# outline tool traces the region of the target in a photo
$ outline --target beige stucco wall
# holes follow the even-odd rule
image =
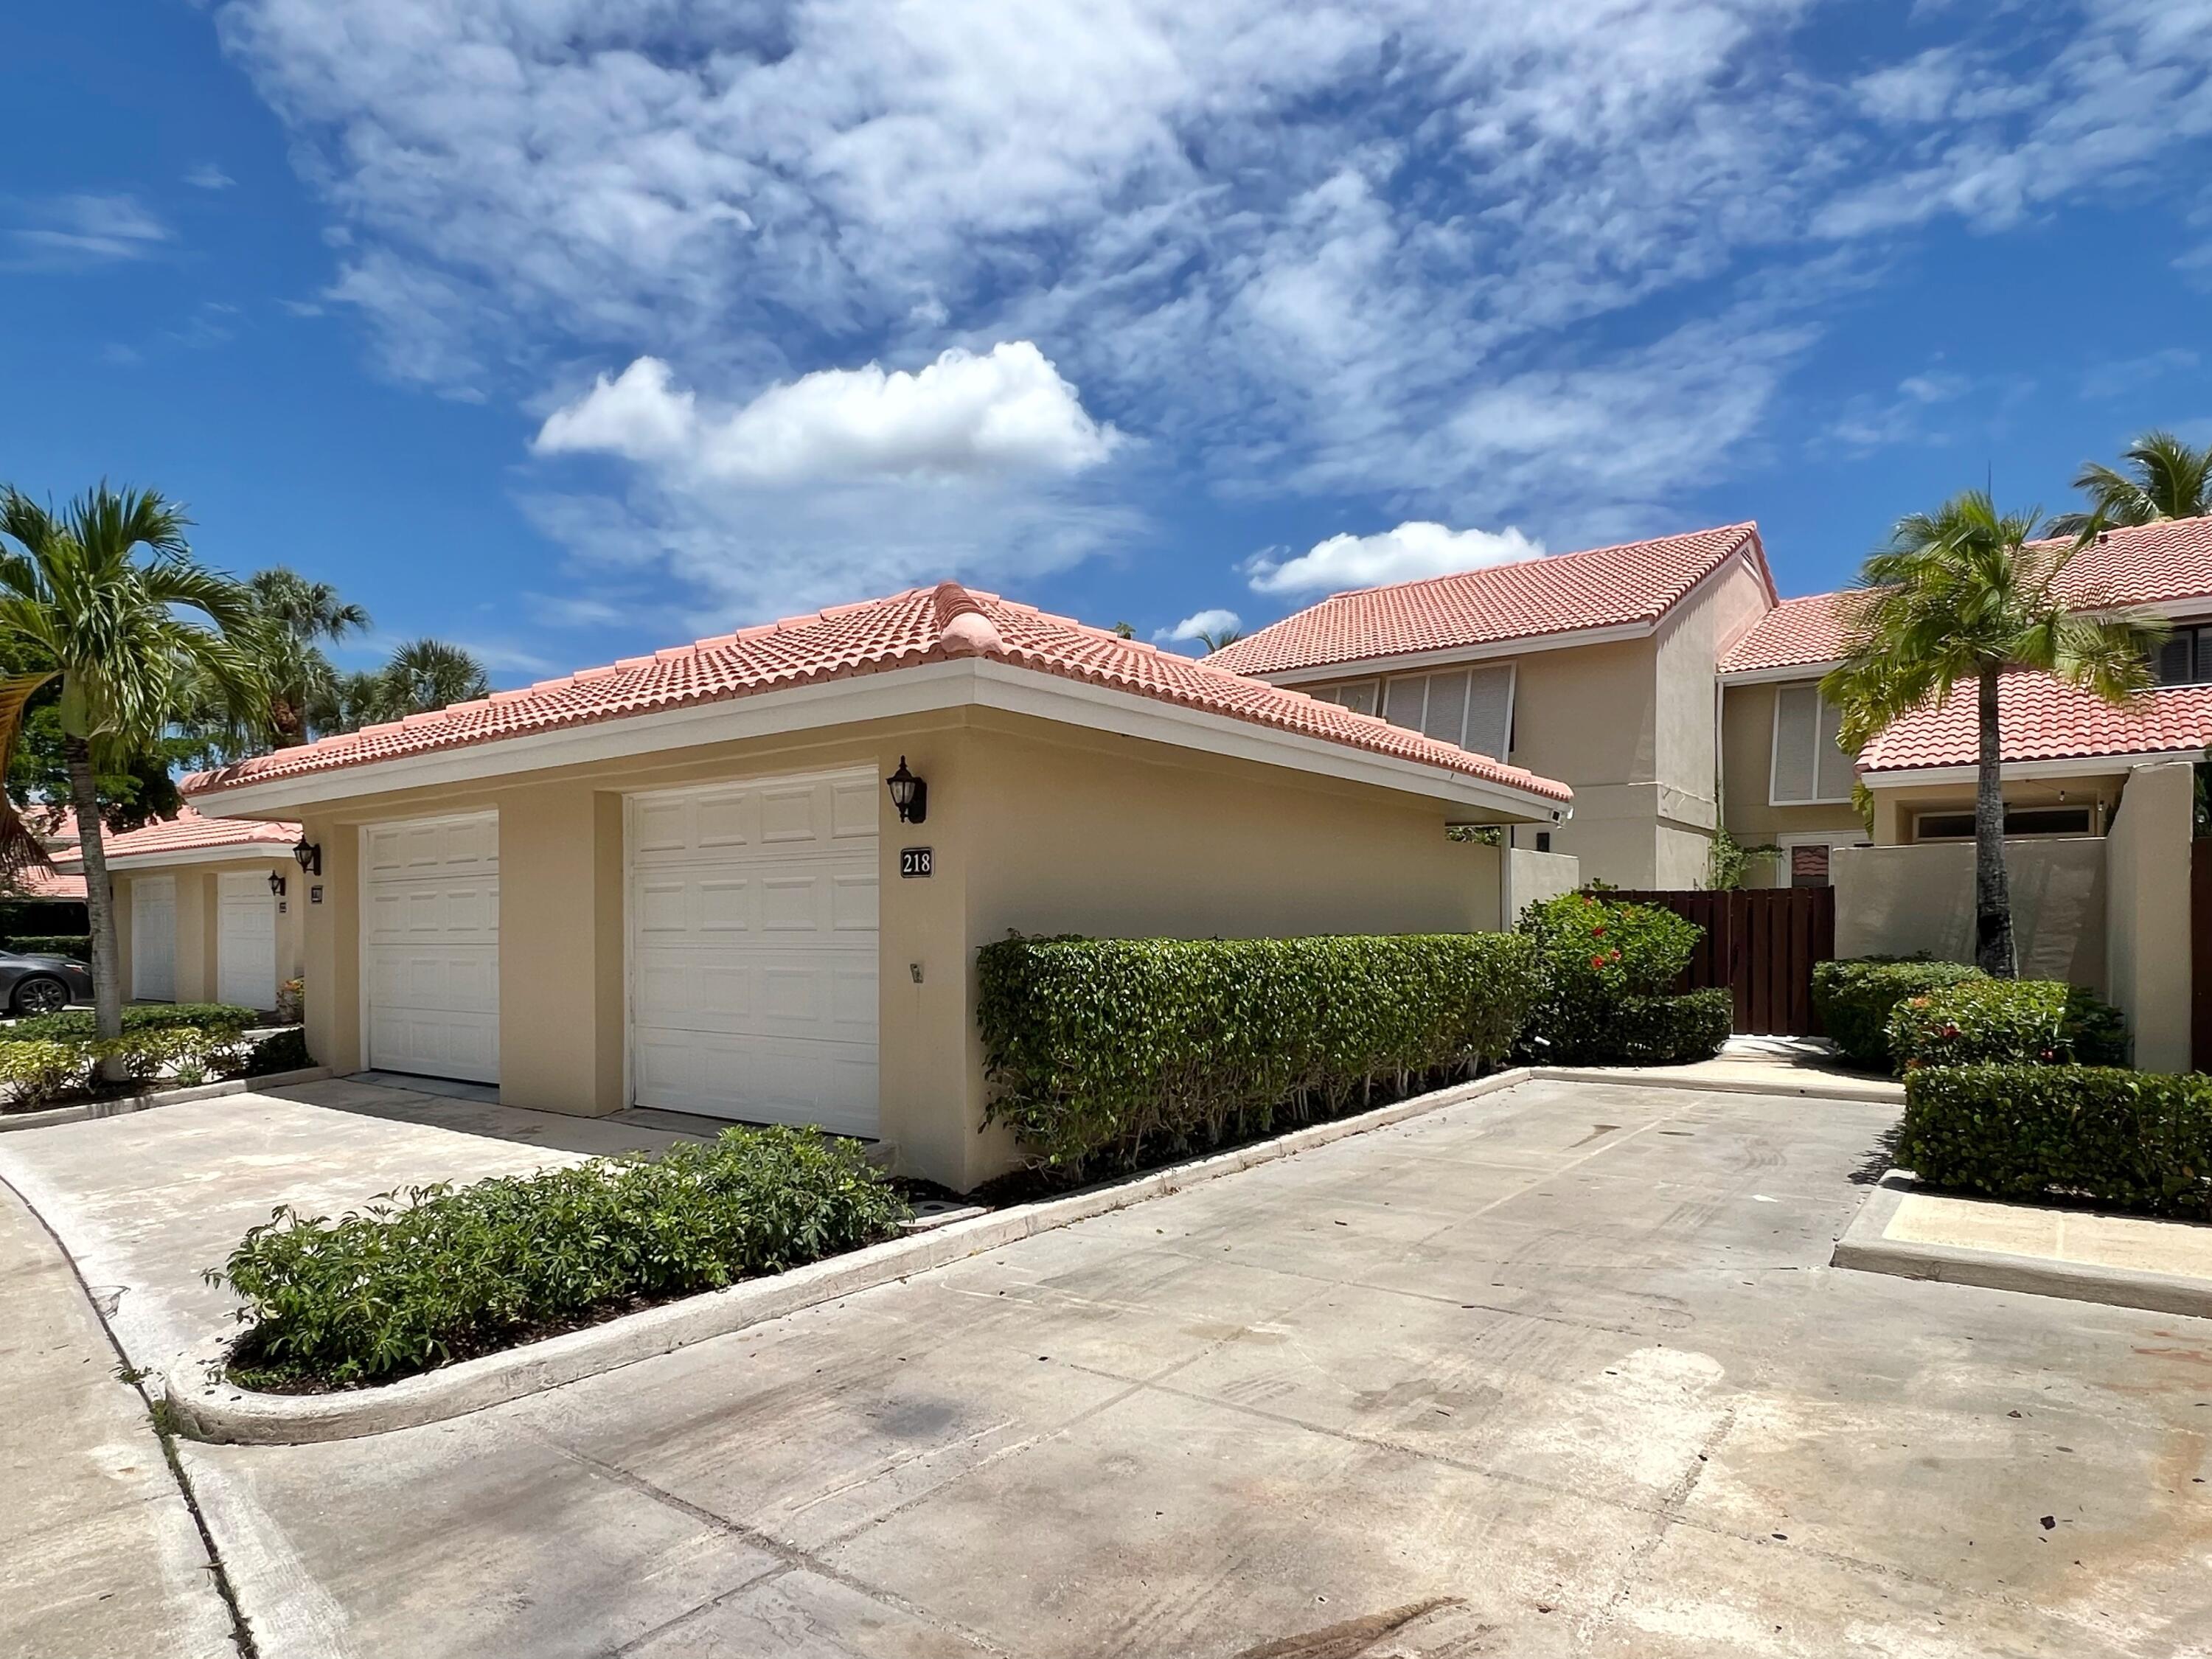
[[[2190,905],[2194,801],[2194,768],[2185,762],[2137,768],[2131,772],[2108,836],[2107,950],[2111,1000],[2126,1014],[2134,1038],[2134,1062],[2145,1071],[2182,1072],[2191,1066],[2192,968]]]
[[[264,880],[272,872],[285,876],[288,888],[276,920],[276,976],[279,982],[301,976],[306,957],[305,898],[301,874],[288,853],[208,863],[135,866],[112,872],[121,985],[128,1002],[133,983],[131,927],[133,881],[173,876],[176,893],[175,990],[178,1002],[216,1001],[218,980],[218,931],[216,924],[217,877],[225,872],[249,872]]]
[[[1974,928],[1974,848],[1971,843],[1932,843],[1916,846],[1877,846],[1839,849],[1832,854],[1832,875],[1837,895],[1836,951],[1838,957],[1923,952],[1942,959],[1972,962]],[[2107,842],[2101,837],[2010,840],[2006,854],[2019,970],[2023,978],[2061,980],[2106,994]]]
[[[362,825],[383,819],[490,808],[500,814],[501,1093],[509,1103],[592,1115],[625,1105],[623,794],[696,782],[864,765],[884,775],[903,757],[930,785],[927,823],[904,829],[880,799],[879,1032],[881,1132],[909,1170],[964,1188],[1012,1164],[1012,1146],[981,1132],[985,1093],[975,1020],[975,950],[1009,932],[1189,937],[1486,928],[1498,923],[1499,850],[1447,839],[1443,805],[1390,792],[981,710],[858,724],[811,738],[763,739],[566,769],[515,780],[384,794],[304,815],[307,836],[324,847],[323,902],[307,906],[308,1036],[316,1059],[343,1071],[361,1066],[358,848]],[[933,848],[935,874],[926,881],[900,879],[898,851],[908,845]]]
[[[1505,914],[1500,925],[1510,927],[1530,905],[1575,890],[1582,884],[1578,860],[1572,856],[1556,853],[1541,853],[1518,848],[1506,851],[1502,895]]]
[[[1848,803],[1823,805],[1774,805],[1771,804],[1775,684],[1728,684],[1723,693],[1721,727],[1723,819],[1734,838],[1747,847],[1777,845],[1784,834],[1834,834],[1841,845],[1868,836],[1868,827],[1857,811]],[[1747,885],[1789,885],[1787,860],[1777,856],[1762,861]]]

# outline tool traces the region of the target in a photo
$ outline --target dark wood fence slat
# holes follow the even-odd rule
[[[1705,932],[1681,981],[1681,989],[1725,988],[1731,993],[1736,1031],[1747,1035],[1819,1035],[1810,995],[1812,965],[1832,957],[1834,948],[1834,890],[1826,887],[1740,890],[1607,891],[1606,897],[1668,908],[1699,926]],[[2200,951],[2209,932],[2203,920],[2212,908],[2212,866],[2200,850],[2196,884]],[[2212,1055],[2212,1016],[2200,1011],[2198,1031],[2203,1053]],[[2200,981],[2212,987],[2212,978],[2200,973]]]

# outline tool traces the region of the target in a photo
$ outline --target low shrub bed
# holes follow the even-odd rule
[[[1921,958],[1875,957],[1821,962],[1813,969],[1812,1001],[1823,1030],[1852,1065],[1888,1072],[1893,1065],[1888,1038],[1889,1021],[1897,1006],[1908,999],[1963,982],[1985,980],[1986,975],[1971,965]]]
[[[2073,1197],[2142,1213],[2203,1218],[2212,1213],[2212,1077],[2143,1073],[2113,1067],[1972,1065],[1922,1067],[1909,1073],[1898,1161],[1930,1184],[2008,1198]]]
[[[1673,994],[1703,934],[1698,926],[1669,911],[1574,892],[1528,906],[1516,927],[1534,949],[1540,989],[1521,1040],[1521,1051],[1532,1060],[1561,1064],[1686,1063],[1717,1054],[1733,1028],[1732,998],[1723,989]]]
[[[140,1026],[111,1040],[72,1036],[23,1038],[18,1035],[29,1020],[0,1034],[0,1111],[30,1111],[87,1099],[141,1091],[156,1084],[187,1087],[228,1078],[262,1076],[313,1066],[302,1034],[297,1028],[275,1031],[250,1045],[235,1026]],[[101,1060],[118,1059],[123,1077],[111,1083],[98,1077]]]
[[[239,1033],[259,1023],[255,1010],[211,1002],[129,1006],[121,1010],[123,1033],[186,1027],[206,1030],[226,1030]],[[94,1040],[96,1036],[95,1017],[92,1009],[73,1009],[23,1018],[0,1031],[0,1040]]]
[[[1400,1093],[1504,1058],[1536,993],[1534,951],[1528,941],[1506,933],[1224,940],[1009,939],[981,949],[979,1018],[992,1093],[989,1117],[1009,1126],[1032,1162],[1076,1176],[1087,1166],[1126,1167],[1154,1152],[1209,1146],[1266,1131],[1279,1119],[1334,1115],[1382,1088]]]
[[[866,1162],[859,1144],[799,1129],[736,1127],[711,1142],[678,1146],[655,1159],[603,1159],[529,1176],[410,1188],[331,1220],[283,1208],[247,1234],[225,1265],[206,1275],[246,1297],[247,1328],[234,1352],[229,1375],[244,1386],[295,1392],[384,1382],[600,1321],[650,1304],[804,1265],[890,1237],[909,1213],[904,1201]]]
[[[2049,981],[2004,981],[1975,978],[1909,997],[1895,1006],[1887,1027],[1887,1046],[1899,1072],[1909,1072],[1923,1066],[1975,1064],[2121,1066],[2129,1060],[2129,1043],[2120,1012],[2081,988]]]

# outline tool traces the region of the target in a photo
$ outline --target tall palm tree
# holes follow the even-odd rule
[[[1842,710],[1842,742],[1855,753],[1893,720],[1966,684],[1976,688],[1979,767],[1975,810],[1977,961],[1993,977],[2013,977],[2016,971],[2003,844],[1999,685],[2007,671],[2043,672],[2113,702],[2124,704],[2152,684],[2151,655],[2166,631],[2160,622],[2119,611],[2095,596],[2077,595],[2071,605],[2056,592],[2057,580],[2079,550],[2079,543],[2033,541],[2039,514],[2002,514],[1985,492],[1969,490],[1936,510],[1900,520],[1887,549],[1870,556],[1844,606],[1844,659],[1822,683],[1822,693]]]
[[[2060,515],[2049,525],[2048,534],[2087,538],[2104,528],[2212,515],[2212,445],[2197,450],[2169,432],[2155,429],[2137,439],[2124,454],[2124,471],[2094,463],[2085,464],[2073,481],[2073,487],[2087,494],[2092,511]]]
[[[1218,629],[1197,630],[1195,638],[1206,646],[1209,653],[1218,652],[1244,637],[1243,630],[1233,625],[1225,625]]]
[[[106,861],[96,766],[149,751],[199,688],[213,688],[240,714],[266,705],[266,686],[252,650],[254,609],[244,588],[192,560],[183,533],[190,522],[179,509],[154,492],[117,491],[102,483],[57,514],[9,487],[0,489],[0,642],[29,666],[0,680],[0,770],[12,756],[28,702],[57,679],[64,763],[86,880],[95,992],[95,1029],[103,1037],[120,1035],[121,1000],[114,920]],[[0,800],[0,860],[15,855],[27,831],[12,806]]]
[[[491,690],[485,668],[465,649],[429,637],[402,643],[395,651],[381,672],[388,699],[378,718],[390,720],[488,696]]]
[[[319,647],[368,629],[372,620],[363,606],[342,600],[333,584],[308,579],[281,565],[255,573],[246,583],[256,606],[267,623],[270,636],[262,653],[271,690],[269,720],[279,748],[305,743],[311,712],[331,701],[337,676]]]

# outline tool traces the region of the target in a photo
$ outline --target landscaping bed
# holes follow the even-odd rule
[[[90,1011],[73,1010],[20,1020],[0,1034],[0,1114],[27,1113],[137,1096],[156,1083],[183,1086],[301,1070],[313,1065],[299,1028],[283,1028],[248,1037],[257,1016],[245,1008],[210,1004],[126,1007],[121,1036],[102,1040],[95,1036]],[[119,1060],[123,1074],[118,1079],[100,1076],[103,1061]]]

